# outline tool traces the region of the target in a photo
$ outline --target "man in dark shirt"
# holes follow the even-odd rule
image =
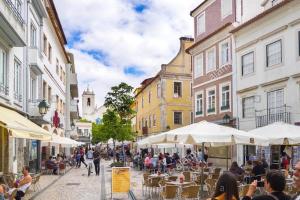
[[[264,184],[265,190],[269,193],[266,195],[262,195],[254,197],[253,196],[256,190],[257,186],[257,180],[256,180],[252,182],[246,195],[241,199],[244,200],[254,200],[289,200],[292,198],[283,192],[286,183],[284,175],[279,171],[269,171],[266,176],[266,180],[264,180]]]
[[[100,153],[98,149],[96,149],[93,153],[93,159],[95,160],[93,160],[95,168],[96,176],[99,176],[100,166]]]

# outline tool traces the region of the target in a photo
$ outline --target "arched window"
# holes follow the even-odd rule
[[[91,101],[89,97],[87,100],[87,106],[90,106],[91,105]]]

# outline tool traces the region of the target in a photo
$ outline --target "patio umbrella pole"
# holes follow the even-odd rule
[[[203,181],[204,177],[203,179],[204,173],[204,165],[201,165],[201,174],[200,181],[201,179],[200,193],[200,197],[204,197],[204,193],[203,195],[204,190],[203,185],[204,185]],[[202,150],[202,156],[204,159],[203,155],[204,157],[204,142],[202,142],[202,148],[201,146]]]
[[[229,159],[228,156],[228,149],[229,149],[227,145],[226,148],[226,167],[228,172],[228,166],[229,168],[228,164],[229,166],[228,159]]]

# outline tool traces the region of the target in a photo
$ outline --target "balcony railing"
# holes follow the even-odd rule
[[[8,6],[12,11],[17,20],[23,25],[25,22],[21,14],[17,9],[13,2],[10,0],[5,0],[5,1]]]
[[[1,94],[8,95],[9,93],[9,87],[4,85],[0,83],[0,92]]]
[[[281,107],[279,107],[266,109],[264,110],[256,111],[256,127],[262,127],[275,122],[280,122],[291,123],[291,113],[290,111],[291,107],[285,105]]]

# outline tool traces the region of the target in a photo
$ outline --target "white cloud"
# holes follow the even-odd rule
[[[110,87],[124,81],[136,87],[145,78],[155,75],[160,68],[161,64],[168,63],[176,54],[179,49],[179,37],[189,35],[193,35],[193,20],[188,13],[203,1],[201,0],[95,0],[55,0],[56,5],[60,19],[67,37],[72,38],[74,33],[81,33],[81,40],[73,41],[74,44],[70,50],[75,56],[76,68],[79,80],[80,96],[88,81],[91,87],[96,93],[98,104],[104,103],[104,98]],[[107,57],[106,61],[95,60],[91,55],[83,52],[83,50],[89,50],[98,51],[104,53]],[[129,66],[135,66],[137,70],[145,72],[144,76],[135,76],[126,74],[122,71]],[[148,8],[141,13],[137,13],[133,8],[136,3],[143,4]]]

